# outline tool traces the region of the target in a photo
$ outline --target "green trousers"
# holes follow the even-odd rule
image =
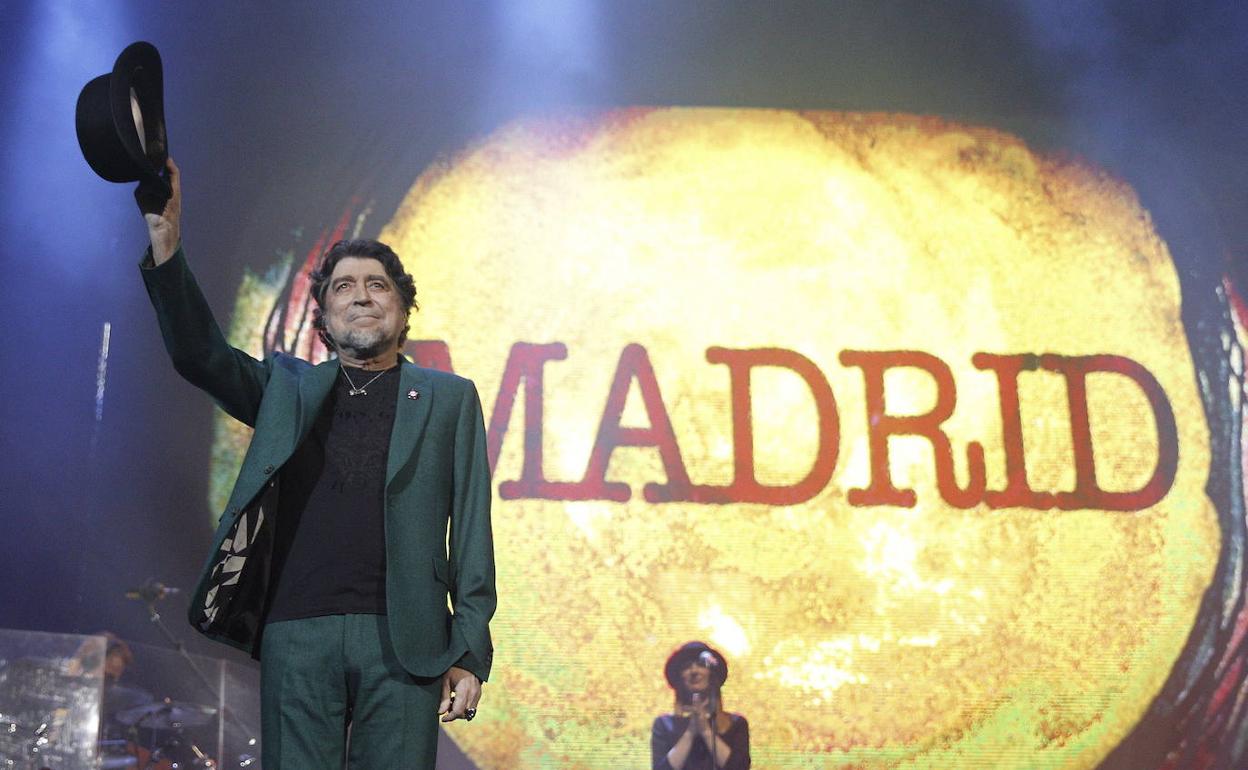
[[[393,653],[385,615],[354,614],[325,616],[269,623],[264,630],[261,652],[262,765],[267,770],[434,770],[438,735],[437,708],[441,698],[441,678],[416,678],[405,672]]]

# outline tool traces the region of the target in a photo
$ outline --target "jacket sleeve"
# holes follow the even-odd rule
[[[224,411],[247,425],[254,427],[264,389],[270,372],[268,362],[261,362],[244,352],[230,346],[220,329],[186,261],[181,243],[173,256],[161,265],[155,265],[149,248],[140,264],[142,277],[156,313],[162,337],[175,369],[182,377],[214,398]]]
[[[496,608],[495,568],[490,514],[492,490],[482,409],[475,386],[468,382],[461,401],[454,441],[454,478],[449,540],[452,572],[452,643],[460,642],[467,651],[457,663],[485,682],[491,669],[493,649],[488,626]]]

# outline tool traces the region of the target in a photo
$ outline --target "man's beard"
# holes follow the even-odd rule
[[[348,350],[354,358],[361,360],[373,359],[394,345],[396,339],[388,338],[381,330],[348,330],[340,339],[334,338],[335,346],[340,350]]]

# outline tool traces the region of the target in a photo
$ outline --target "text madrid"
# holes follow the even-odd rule
[[[998,386],[1006,481],[1002,489],[987,489],[983,445],[971,441],[965,448],[969,480],[964,486],[956,480],[952,443],[941,426],[953,413],[957,395],[950,367],[934,354],[912,350],[875,351],[843,350],[838,359],[844,366],[859,369],[863,378],[870,459],[870,483],[847,491],[849,506],[916,506],[915,490],[895,487],[889,471],[889,437],[921,436],[932,446],[938,494],[947,504],[959,508],[1093,509],[1137,512],[1162,501],[1176,479],[1178,443],[1174,413],[1156,377],[1135,360],[1114,354],[1083,355],[974,353],[971,360],[978,370],[994,372]],[[609,460],[617,447],[651,447],[658,452],[668,481],[643,485],[644,500],[654,503],[756,504],[795,505],[816,497],[833,477],[840,444],[839,408],[829,383],[817,366],[800,352],[781,348],[733,349],[713,346],[706,351],[707,362],[727,367],[730,380],[734,467],[733,482],[720,486],[691,483],[647,350],[639,344],[628,344],[621,352],[585,473],[580,481],[547,480],[543,468],[543,379],[546,363],[567,359],[566,344],[516,342],[509,352],[487,431],[490,465],[495,467],[521,386],[524,393],[523,461],[519,478],[500,481],[499,494],[502,499],[627,502],[633,492],[628,484],[606,479]],[[762,367],[784,368],[800,376],[813,396],[818,424],[818,445],[809,473],[795,484],[762,484],[755,475],[750,384],[750,370]],[[1157,453],[1151,478],[1136,490],[1103,490],[1097,483],[1087,398],[1087,377],[1095,373],[1110,373],[1127,377],[1146,397],[1155,420]],[[1074,486],[1071,490],[1036,490],[1030,486],[1025,459],[1019,400],[1019,374],[1042,369],[1064,377],[1069,409]],[[885,373],[894,369],[918,370],[931,378],[936,390],[936,405],[924,414],[891,415],[886,408]],[[410,341],[406,348],[418,364],[451,372],[450,348],[441,340]],[[621,425],[625,403],[635,382],[650,422],[648,428]]]

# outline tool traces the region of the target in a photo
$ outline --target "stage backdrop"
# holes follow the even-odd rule
[[[230,339],[250,352],[326,357],[310,329],[306,269],[342,235],[378,236],[394,244],[420,289],[407,354],[476,381],[489,430],[500,590],[495,667],[475,722],[450,725],[439,761],[443,770],[611,770],[649,766],[651,720],[673,707],[661,666],[679,643],[702,638],[728,658],[725,706],[749,718],[755,768],[1097,768],[1101,770],[1239,770],[1248,767],[1243,345],[1248,259],[1248,4],[1013,0],[599,3],[579,0],[219,4],[48,1],[0,3],[0,259],[0,373],[0,627],[80,634],[109,629],[132,641],[169,644],[124,592],[151,577],[188,591],[198,574],[247,436],[170,367],[137,268],[147,235],[128,188],[93,176],[73,136],[75,98],[133,40],[151,40],[163,53],[170,150],[184,172],[184,240],[191,265]],[[183,592],[158,609],[194,653],[248,660],[191,632]],[[212,703],[205,693],[152,693]]]
[[[516,120],[424,169],[390,218],[352,209],[304,255],[283,258],[241,284],[230,336],[258,357],[279,349],[318,361],[328,356],[312,328],[306,271],[327,241],[364,232],[392,243],[416,278],[420,304],[407,350],[416,361],[475,379],[486,407],[501,595],[495,677],[479,722],[451,734],[479,767],[619,768],[643,763],[650,721],[672,701],[659,673],[674,645],[698,637],[725,652],[731,668],[725,703],[748,716],[757,767],[1098,767],[1120,746],[1135,768],[1163,766],[1165,754],[1133,748],[1134,732],[1155,734],[1193,701],[1216,711],[1244,682],[1208,629],[1236,632],[1243,489],[1237,474],[1241,359],[1225,296],[1206,286],[1205,328],[1186,329],[1175,260],[1130,186],[1088,163],[1038,153],[1002,130],[906,114],[642,108],[541,115]],[[222,510],[249,435],[224,414],[218,420],[210,510]],[[1203,716],[1167,737],[1166,751],[1199,739]],[[1214,677],[1175,702],[1163,689],[1203,673]],[[1225,708],[1219,731],[1239,729],[1238,706]]]

